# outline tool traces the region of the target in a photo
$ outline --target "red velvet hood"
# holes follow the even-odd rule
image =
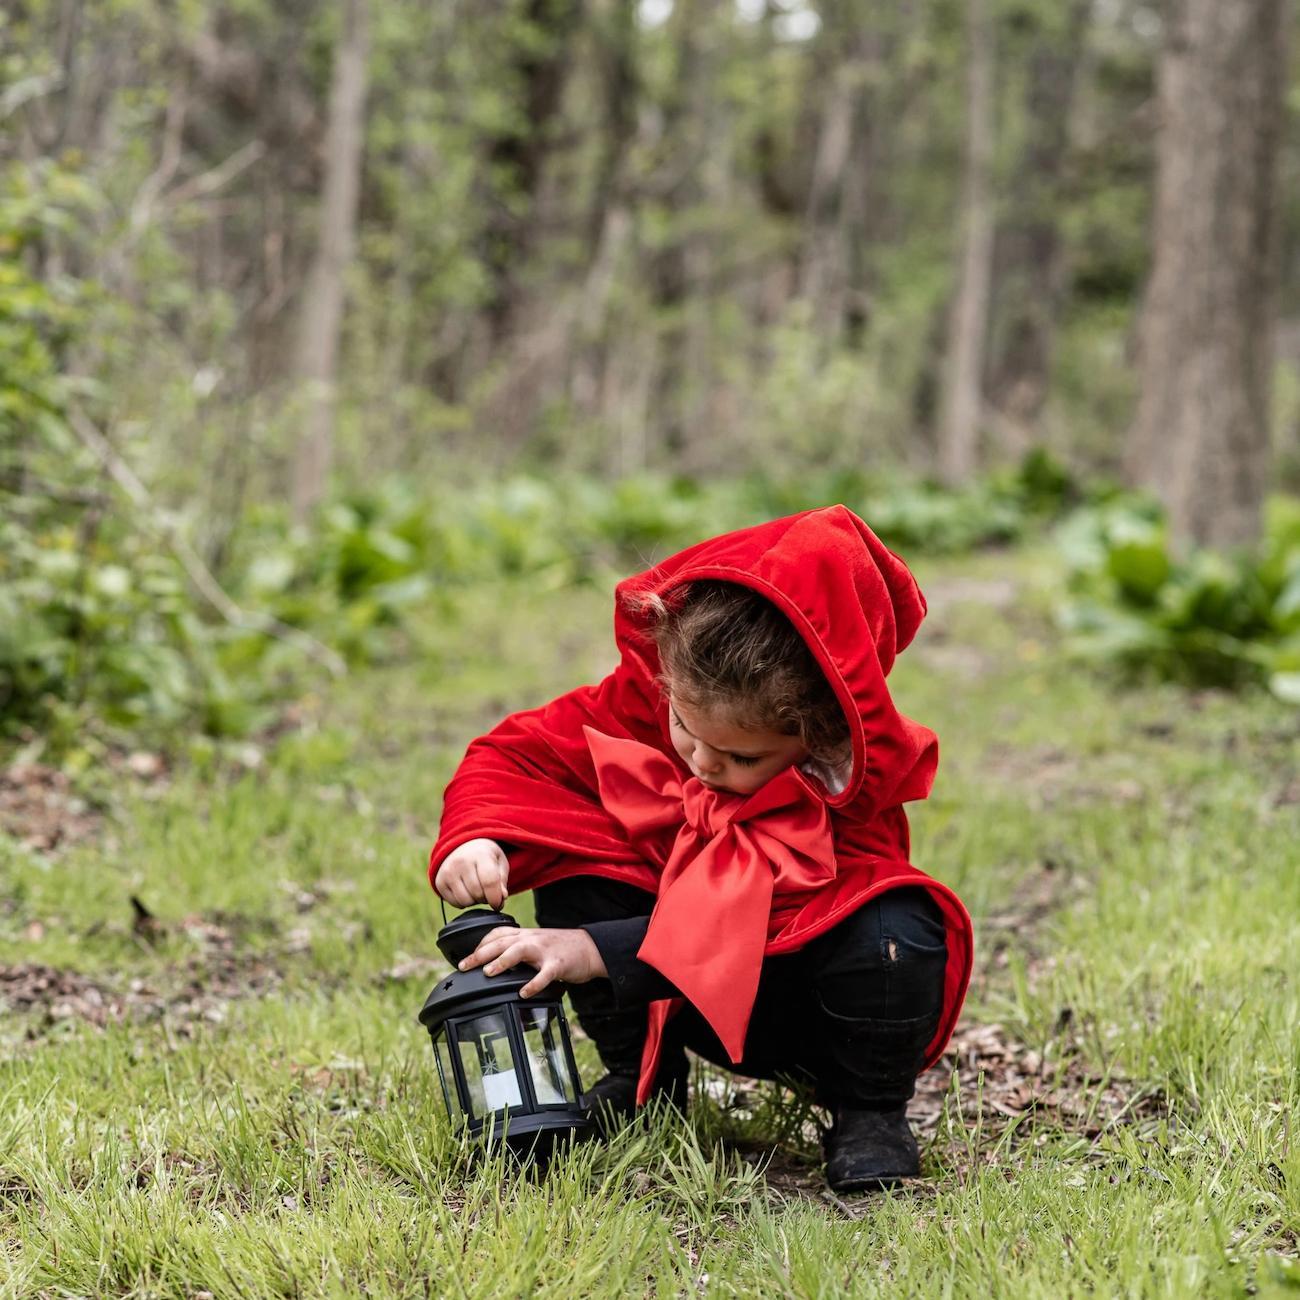
[[[699,579],[722,579],[752,588],[779,606],[813,651],[841,703],[852,735],[853,770],[845,790],[825,798],[831,809],[862,802],[862,813],[926,797],[933,782],[938,754],[935,733],[901,715],[894,707],[885,682],[897,656],[912,640],[926,612],[925,600],[909,570],[852,511],[838,505],[785,518],[702,542],[618,585],[614,631],[625,669],[641,681],[653,684],[659,671],[658,654],[647,629],[648,616],[635,614],[627,597],[650,592],[665,596],[676,587]]]

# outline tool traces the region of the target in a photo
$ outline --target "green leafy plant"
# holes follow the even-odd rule
[[[73,234],[95,205],[94,193],[74,172],[47,161],[12,164],[0,174],[0,736],[40,731],[57,746],[72,743],[90,726],[110,734],[171,731],[190,722],[217,733],[238,732],[253,724],[271,691],[232,683],[222,662],[229,630],[206,623],[177,563],[154,546],[112,496],[110,488],[68,424],[71,403],[95,395],[92,383],[69,374],[64,357],[79,338],[98,290],[93,283],[68,276],[38,276],[35,255],[50,239]]]
[[[1158,508],[1152,502],[1119,495],[1111,501],[1075,515],[1059,529],[1058,539],[1069,568],[1069,596],[1060,616],[1076,650],[1089,658],[1117,663],[1126,670],[1198,685],[1236,686],[1262,681],[1283,700],[1300,703],[1300,502],[1279,497],[1270,503],[1265,540],[1256,551],[1227,554],[1198,549],[1180,557],[1171,550]]]

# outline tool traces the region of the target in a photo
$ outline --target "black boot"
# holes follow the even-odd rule
[[[919,1174],[919,1150],[903,1107],[887,1111],[876,1111],[840,1106],[835,1109],[835,1123],[824,1137],[827,1182],[836,1193],[887,1187]]]
[[[639,1075],[610,1071],[582,1095],[582,1103],[591,1113],[592,1120],[600,1134],[607,1137],[632,1120],[637,1114],[636,1096]],[[661,1071],[651,1092],[649,1105],[663,1099],[683,1116],[687,1111],[688,1073],[684,1060],[681,1068],[668,1073]]]
[[[608,1137],[632,1119],[636,1110],[637,1076],[632,1074],[607,1073],[581,1095],[582,1104],[591,1114],[592,1121],[601,1136]]]

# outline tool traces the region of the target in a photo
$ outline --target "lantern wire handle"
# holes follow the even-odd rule
[[[441,907],[442,915],[444,926],[448,923],[448,919],[445,900],[440,894],[439,896],[439,900]]]

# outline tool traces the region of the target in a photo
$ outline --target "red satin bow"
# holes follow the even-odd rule
[[[835,877],[836,865],[830,820],[824,803],[795,767],[784,770],[748,797],[711,790],[694,778],[684,779],[665,754],[640,742],[616,738],[584,726],[604,808],[623,826],[640,852],[662,869],[656,903],[639,956],[667,977],[710,1023],[734,1063],[741,1059],[766,944],[807,895]],[[637,1101],[647,1100],[656,1073],[664,1027],[677,1002],[666,1000],[652,1004]]]

